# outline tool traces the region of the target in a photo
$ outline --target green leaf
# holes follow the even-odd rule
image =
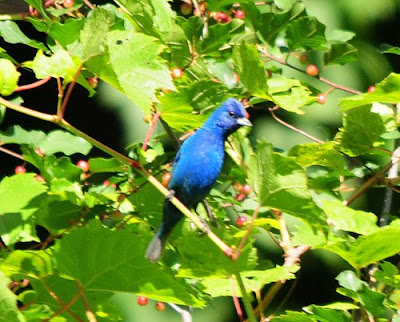
[[[109,11],[102,8],[97,8],[89,13],[80,34],[80,40],[82,44],[82,60],[86,60],[93,56],[97,55],[103,52],[105,48],[105,43],[106,39],[105,36],[109,30],[110,26],[115,20],[115,16]]]
[[[21,126],[17,125],[13,125],[6,130],[0,132],[0,141],[4,142],[5,144],[9,143],[22,144],[31,144],[36,146],[42,141],[46,138],[46,134],[44,132],[37,130],[24,130]]]
[[[336,230],[341,230],[349,232],[354,232],[358,234],[367,235],[379,230],[378,226],[376,225],[377,221],[377,218],[375,214],[358,210],[355,210],[343,205],[340,201],[336,200],[323,200],[320,205],[327,215],[331,223],[332,223]]]
[[[11,95],[18,86],[18,82],[20,75],[20,74],[16,69],[16,68],[10,60],[2,58],[0,58],[0,94],[4,96],[6,96]]]
[[[201,48],[202,53],[210,53],[217,50],[223,46],[225,46],[229,43],[233,36],[244,31],[244,21],[237,19],[233,19],[230,23],[222,24],[216,24],[209,27],[207,36],[202,43],[202,50]]]
[[[288,10],[292,7],[295,2],[295,0],[274,0],[275,5],[282,10]]]
[[[204,301],[196,297],[196,293],[182,280],[175,278],[170,271],[152,263],[145,259],[144,255],[149,239],[142,236],[132,234],[127,229],[114,231],[101,227],[98,222],[94,221],[84,227],[74,229],[57,242],[57,246],[54,253],[54,258],[57,262],[60,272],[78,280],[87,291],[93,290],[119,292],[130,292],[140,294],[156,300],[199,307],[204,305]]]
[[[324,49],[326,44],[325,33],[325,26],[321,23],[314,17],[302,17],[286,26],[286,35],[288,43],[288,46],[292,51],[300,49],[311,50],[315,50]]]
[[[73,43],[78,40],[85,21],[86,20],[82,18],[77,19],[69,19],[62,23],[54,20],[48,32],[50,36],[63,46],[67,46]]]
[[[47,50],[46,46],[42,43],[34,40],[28,37],[22,32],[17,24],[10,20],[5,21],[0,21],[0,36],[7,42],[13,44],[22,44],[45,51]]]
[[[400,289],[400,276],[397,267],[389,262],[384,262],[380,264],[380,269],[376,271],[375,270],[374,276],[378,281],[387,285],[393,287],[397,289]]]
[[[93,173],[114,172],[122,172],[125,165],[120,161],[118,159],[112,158],[104,159],[106,158],[92,158],[89,160],[90,172]]]
[[[313,143],[297,145],[290,150],[288,155],[295,158],[296,162],[305,167],[314,166],[312,165],[324,166],[330,169],[339,171],[343,170],[345,165],[345,161],[343,156],[340,152],[336,150],[333,142],[323,143],[324,144],[317,143]]]
[[[211,11],[219,11],[224,10],[228,7],[231,7],[234,3],[238,3],[238,1],[230,0],[208,0],[207,3],[207,9]],[[252,2],[252,0],[241,0],[240,2],[241,4],[246,3]]]
[[[331,30],[327,30],[325,33],[327,40],[331,42],[346,42],[354,38],[355,34],[356,33],[347,30],[337,29],[333,29]]]
[[[385,317],[385,309],[383,303],[386,297],[384,294],[371,290],[366,282],[360,280],[353,271],[344,271],[339,274],[336,279],[337,279],[340,285],[350,291],[353,296],[352,297],[361,303],[368,313],[372,315],[377,318]]]
[[[332,45],[328,52],[325,53],[323,58],[324,60],[324,64],[326,65],[337,64],[344,65],[346,64],[357,60],[357,49],[353,46],[349,44],[345,43],[340,43],[338,44],[332,44]]]
[[[264,66],[259,57],[256,47],[252,44],[244,42],[234,47],[232,56],[234,63],[236,72],[237,72],[241,81],[251,94],[264,98],[270,98],[266,93],[267,87],[265,70]]]
[[[301,166],[292,159],[277,153],[273,153],[273,149],[271,144],[261,141],[258,142],[256,155],[251,158],[249,168],[249,179],[254,190],[261,205],[287,213],[300,218],[312,224],[320,223],[324,222],[325,215],[321,209],[315,204],[308,189],[305,171]]]
[[[334,252],[343,258],[355,268],[359,269],[375,262],[377,262],[394,255],[400,251],[400,245],[392,242],[400,237],[400,228],[387,226],[387,227],[380,228],[370,235],[361,236],[351,243],[349,242],[345,244],[341,243],[336,243],[324,246],[324,249]]]
[[[324,321],[329,322],[329,321],[342,322],[349,322],[353,321],[352,318],[351,314],[343,310],[338,311],[338,310],[332,308],[328,308],[325,306],[311,305],[304,308],[303,309],[308,313],[313,314],[312,316],[316,318],[320,321]],[[358,309],[358,307],[354,305],[352,305],[353,308]]]
[[[69,53],[62,49],[58,49],[53,55],[49,57],[45,55],[42,50],[38,51],[33,61],[31,66],[35,74],[36,78],[41,79],[45,78],[49,76],[56,78],[59,77],[64,78],[68,82],[72,81],[76,73],[80,67],[81,63],[77,57],[71,57]]]
[[[340,128],[335,138],[335,142],[337,142],[341,151],[350,156],[357,156],[365,153],[369,153],[373,147],[381,144],[381,136],[385,131],[385,127],[382,118],[378,113],[373,113],[370,106],[364,106],[359,108],[350,110],[344,114],[343,121],[343,128]]]
[[[15,322],[22,321],[26,321],[26,320],[18,309],[17,304],[17,295],[12,292],[8,287],[11,281],[6,277],[2,271],[0,271],[0,313],[1,311],[0,321],[17,321]]]
[[[344,110],[348,110],[352,108],[374,103],[375,102],[387,103],[392,104],[396,104],[400,102],[400,74],[391,73],[382,81],[376,85],[376,89],[369,93],[359,94],[359,95],[343,98],[340,104],[344,109]]]
[[[15,175],[11,177],[5,177],[0,183],[0,234],[2,239],[5,244],[9,245],[19,241],[30,241],[37,240],[34,226],[30,219],[33,214],[40,206],[39,202],[35,202],[35,198],[37,198],[47,190],[46,186],[42,183],[34,179],[35,174],[30,173],[26,174]]]
[[[74,135],[68,132],[60,130],[54,130],[48,134],[44,140],[38,146],[45,154],[50,155],[60,152],[66,155],[71,155],[76,153],[80,153],[86,155],[91,151],[92,145],[84,139],[80,137]]]
[[[286,315],[276,316],[271,319],[271,322],[316,322],[319,321],[311,317],[305,313],[301,312],[290,311],[286,311]]]
[[[282,77],[278,77],[276,78],[272,78],[267,80],[268,88],[268,94],[270,94],[270,100],[277,104],[280,107],[290,112],[293,112],[299,114],[304,114],[304,111],[300,108],[304,106],[315,102],[315,97],[309,89],[308,87],[302,85],[300,81],[296,79],[289,79]]]
[[[388,53],[393,54],[400,55],[400,47],[396,47],[392,46],[388,48],[381,52],[385,53]]]
[[[159,56],[164,47],[154,38],[146,35],[129,31],[111,31],[107,37],[107,41],[110,54],[110,63],[116,75],[120,87],[127,96],[139,107],[146,113],[150,111],[152,103],[156,101],[155,92],[157,89],[164,88],[174,90],[175,88],[171,78],[170,72]]]

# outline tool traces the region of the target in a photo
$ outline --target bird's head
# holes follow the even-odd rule
[[[237,99],[229,98],[210,116],[208,122],[213,126],[221,129],[225,137],[226,137],[235,131],[242,126],[252,126],[252,124],[248,118],[249,116],[244,107]]]

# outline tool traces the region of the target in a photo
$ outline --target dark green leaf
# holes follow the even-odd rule
[[[352,320],[351,314],[350,314],[344,310],[338,310],[323,306],[311,305],[304,308],[303,309],[307,312],[314,315],[311,315],[319,320],[317,321],[328,322],[334,321],[337,322],[351,322]],[[358,309],[358,307],[349,303],[351,308],[355,309]]]
[[[47,49],[45,45],[28,37],[21,31],[19,27],[15,22],[11,21],[0,21],[0,36],[7,42],[13,44],[24,44],[34,48],[40,49],[46,51]]]
[[[280,316],[276,316],[271,319],[271,322],[315,322],[319,321],[302,312],[286,311],[286,314]]]
[[[18,125],[10,126],[7,130],[0,132],[0,141],[5,143],[26,144],[31,144],[36,146],[42,141],[46,138],[46,134],[44,132],[36,130],[32,130],[28,131],[24,129]]]
[[[264,142],[258,142],[257,151],[256,155],[251,158],[250,165],[249,178],[261,205],[284,212],[303,219],[312,224],[320,223],[324,222],[325,215],[321,209],[315,204],[311,197],[310,191],[308,190],[307,179],[304,169],[292,159],[277,153],[272,153],[273,149],[271,144]]]
[[[288,43],[288,47],[293,51],[298,49],[315,50],[324,49],[326,42],[325,35],[325,26],[321,23],[314,17],[303,17],[289,24],[286,29],[286,34]]]
[[[397,289],[400,289],[400,276],[397,267],[389,262],[384,262],[380,264],[380,269],[376,271],[375,270],[374,276],[378,281],[385,284],[389,286],[391,286]]]
[[[90,172],[93,173],[114,172],[122,172],[124,165],[121,161],[118,160],[113,158],[109,159],[101,158],[93,158],[89,160]]]
[[[353,46],[349,44],[345,43],[340,43],[338,44],[333,44],[329,50],[329,51],[324,54],[324,64],[326,65],[333,64],[337,64],[344,65],[357,60],[357,53],[358,53],[357,49]]]

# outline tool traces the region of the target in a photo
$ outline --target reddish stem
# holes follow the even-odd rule
[[[240,305],[240,302],[236,294],[235,285],[234,279],[231,276],[229,279],[231,283],[232,293],[232,297],[237,314],[241,322],[245,321],[244,320],[243,313],[242,309]]]
[[[14,90],[14,92],[18,92],[27,90],[39,87],[48,82],[51,78],[50,76],[47,77],[30,84],[24,85],[19,86],[18,88]]]
[[[69,86],[63,101],[59,110],[58,111],[57,116],[59,120],[60,120],[64,118],[65,110],[71,95],[77,80],[82,70],[82,65],[77,71],[75,74],[73,79]]]
[[[150,140],[154,130],[156,124],[160,116],[160,112],[158,111],[154,114],[152,122],[149,128],[145,138],[144,142],[142,146],[142,150],[145,151],[147,150],[149,140]]]

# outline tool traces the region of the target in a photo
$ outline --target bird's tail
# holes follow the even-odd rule
[[[163,218],[161,224],[154,237],[150,243],[146,251],[145,257],[150,261],[155,262],[159,260],[161,256],[168,237],[172,231],[172,230],[182,217],[183,216],[179,210],[171,203],[167,199],[164,203],[164,211]]]
[[[146,251],[145,256],[149,261],[155,262],[159,260],[161,256],[163,250],[165,246],[166,241],[169,234],[165,235],[162,234],[164,224],[162,223],[156,234],[153,238],[148,247]]]

